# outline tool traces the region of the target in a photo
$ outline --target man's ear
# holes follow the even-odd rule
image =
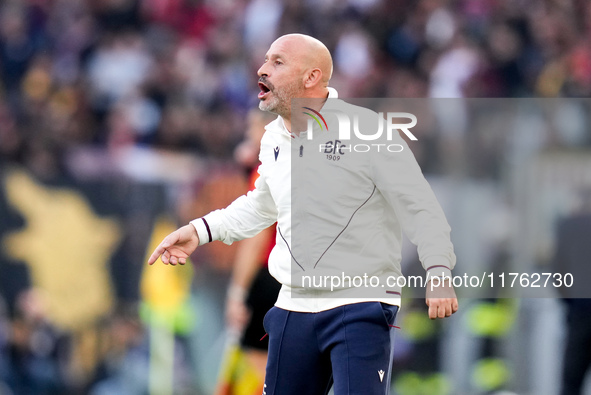
[[[310,88],[314,86],[321,80],[322,76],[322,72],[319,68],[315,68],[311,70],[310,70],[307,74],[304,81],[304,85],[306,88]]]

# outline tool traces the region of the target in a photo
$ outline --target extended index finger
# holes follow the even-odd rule
[[[174,235],[172,234],[171,234],[164,239],[153,252],[148,261],[148,264],[152,265],[166,250],[168,248],[175,243],[170,238]]]
[[[148,264],[151,265],[156,262],[157,259],[163,254],[166,249],[163,245],[163,243],[161,243],[154,251],[151,255],[148,260]]]
[[[154,251],[148,260],[148,264],[152,265],[165,251],[168,248],[176,243],[179,239],[178,230],[173,232],[166,237],[158,246]]]

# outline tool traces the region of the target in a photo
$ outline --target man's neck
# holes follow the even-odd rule
[[[326,93],[323,93],[317,97],[313,97],[310,106],[315,107],[319,107],[314,110],[320,111],[324,104],[328,98],[329,94],[328,89],[326,89]],[[289,116],[281,116],[282,119],[287,130],[291,133],[299,137],[301,131],[297,130],[296,131],[292,131],[291,113]],[[320,99],[324,99],[321,102]]]

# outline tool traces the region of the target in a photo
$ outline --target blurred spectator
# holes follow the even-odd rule
[[[237,393],[252,394],[262,393],[267,359],[268,339],[261,339],[264,334],[263,319],[268,310],[273,307],[279,293],[280,285],[270,274],[267,266],[268,256],[275,243],[275,230],[273,226],[264,230],[256,236],[240,242],[236,255],[226,299],[225,311],[226,325],[233,336],[240,337],[240,344],[232,344],[226,350],[216,390],[216,395],[229,395]],[[254,183],[258,177],[260,143],[267,124],[275,119],[276,115],[256,109],[249,111],[245,139],[237,148],[234,153],[236,161],[244,167],[246,176],[250,176],[250,189],[254,189]]]
[[[564,300],[566,307],[566,330],[567,336],[563,362],[561,395],[578,395],[582,394],[584,380],[591,366],[591,353],[582,351],[591,349],[591,299],[586,298],[589,280],[591,280],[591,268],[589,264],[589,256],[591,256],[591,245],[587,237],[591,232],[591,188],[581,192],[581,206],[579,211],[564,219],[560,222],[557,228],[555,255],[553,260],[554,270],[559,273],[571,273],[574,279],[573,287],[562,288]]]
[[[9,324],[7,315],[6,306],[4,299],[0,295],[0,394],[9,393],[5,383],[8,379],[9,366],[8,353]]]
[[[95,384],[91,386],[90,393],[94,395],[138,395],[147,393],[147,382],[145,378],[149,371],[149,351],[146,338],[137,314],[132,312],[127,313],[122,312],[115,314],[109,321],[106,333],[107,343],[104,359],[98,368],[95,378]]]
[[[11,325],[8,349],[8,366],[7,383],[9,388],[16,394],[60,394],[67,391],[67,380],[65,369],[67,361],[65,352],[67,347],[66,338],[61,334],[46,320],[41,295],[36,290],[27,290],[20,295],[17,301],[17,311]]]
[[[131,33],[120,35],[106,36],[88,61],[88,76],[91,87],[91,93],[94,97],[95,105],[100,109],[112,107],[119,100],[131,95],[146,79],[152,66],[152,60],[146,49],[141,36]]]
[[[1,73],[3,85],[9,95],[18,88],[21,80],[27,70],[30,61],[37,49],[34,40],[34,36],[29,33],[29,29],[27,17],[27,9],[21,6],[16,2],[11,3],[9,2],[1,5],[0,20],[0,62],[2,65],[2,73]]]

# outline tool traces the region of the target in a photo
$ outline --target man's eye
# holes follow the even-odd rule
[[[277,65],[281,65],[284,63],[280,61],[275,61],[275,64]]]

